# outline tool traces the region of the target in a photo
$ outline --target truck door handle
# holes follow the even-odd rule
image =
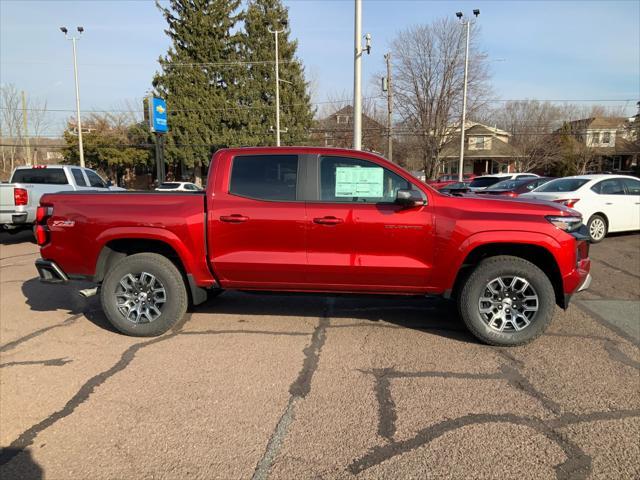
[[[220,216],[220,220],[224,222],[233,223],[241,223],[245,222],[249,220],[249,217],[241,215],[242,214],[231,214],[233,215],[224,216]]]
[[[342,223],[343,223],[343,219],[337,218],[333,216],[325,216],[327,217],[323,217],[315,218],[313,219],[314,223],[324,225],[336,225]]]
[[[606,202],[605,205],[611,205],[614,203],[610,202]]]

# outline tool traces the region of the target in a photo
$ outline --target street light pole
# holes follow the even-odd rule
[[[68,32],[67,28],[63,26],[59,29],[64,33],[66,38],[72,41],[73,51],[74,73],[75,82],[76,100],[77,125],[78,131],[78,140],[80,163],[80,167],[85,167],[82,133],[80,109],[80,100],[78,76],[77,59],[77,48],[76,43],[79,38],[74,36],[70,37],[67,36]],[[78,25],[77,30],[79,34],[83,34],[84,28]]]
[[[286,22],[281,22],[283,28],[280,30],[273,30],[270,25],[267,30],[271,33],[274,33],[275,37],[275,71],[276,93],[276,146],[281,146],[280,127],[280,108],[279,85],[280,81],[279,76],[279,48],[278,37],[279,33],[284,33],[286,26]]]
[[[362,110],[361,83],[361,62],[362,58],[361,37],[361,20],[362,0],[355,0],[354,29],[354,89],[353,112],[353,149],[357,150],[361,150],[361,132]]]
[[[461,134],[460,151],[458,171],[458,176],[459,182],[463,182],[464,178],[464,158],[465,136],[466,112],[467,95],[468,73],[468,64],[470,35],[470,28],[471,20],[462,20],[463,15],[462,12],[457,12],[456,15],[461,21],[462,25],[466,27],[466,37],[465,60],[463,91],[463,102],[460,128]],[[480,12],[478,9],[474,9],[473,12],[476,18]]]

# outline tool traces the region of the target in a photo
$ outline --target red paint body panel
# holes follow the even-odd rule
[[[166,242],[178,253],[186,271],[192,274],[198,286],[211,287],[217,279],[222,288],[301,291],[382,292],[403,294],[426,293],[441,294],[451,289],[464,260],[475,248],[502,243],[534,245],[546,249],[554,258],[563,279],[563,292],[572,294],[585,279],[590,267],[589,258],[578,258],[578,250],[588,251],[576,238],[558,229],[545,219],[545,215],[570,215],[576,213],[561,205],[492,197],[456,197],[440,194],[399,167],[373,154],[348,150],[307,147],[221,149],[212,158],[205,196],[192,194],[112,193],[55,194],[43,196],[41,203],[54,206],[53,216],[47,220],[51,241],[41,249],[43,258],[55,261],[67,274],[93,276],[100,251],[112,239],[146,238]],[[391,170],[408,180],[426,196],[426,205],[406,209],[394,204],[336,203],[312,201],[287,202],[256,200],[229,193],[230,173],[234,155],[276,154],[339,155],[370,161]],[[66,222],[63,227],[52,226],[59,220]]]

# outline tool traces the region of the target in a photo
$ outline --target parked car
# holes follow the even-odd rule
[[[154,190],[159,191],[202,191],[202,188],[193,183],[189,182],[163,182]]]
[[[529,193],[523,194],[521,198],[525,198],[554,201],[562,204],[579,212],[585,220],[592,243],[597,243],[604,239],[609,232],[640,230],[640,180],[636,177],[605,174],[598,175],[584,175],[561,178],[548,182]]]
[[[61,191],[105,190],[125,190],[118,187],[112,187],[110,183],[104,180],[93,170],[77,166],[61,165],[38,165],[36,166],[20,166],[14,169],[9,184],[0,184],[0,228],[11,231],[16,231],[22,228],[29,228],[35,223],[37,206],[43,194]]]
[[[449,183],[437,189],[439,192],[449,194],[461,194],[469,192],[469,185],[471,182],[469,179],[469,181]]]
[[[478,194],[501,195],[512,197],[516,197],[522,194],[533,190],[543,184],[553,179],[552,177],[535,177],[533,178],[523,178],[512,180],[502,180],[482,190],[476,191]]]
[[[470,191],[478,191],[483,190],[501,181],[506,180],[510,180],[530,178],[537,178],[538,175],[531,173],[499,173],[495,174],[477,177],[473,179],[470,185]]]
[[[459,183],[459,176],[456,174],[448,174],[439,176],[437,179],[425,182],[434,188],[439,190],[443,187],[455,183]],[[463,174],[463,181],[469,181],[476,177],[476,175],[471,173]]]
[[[455,299],[462,317],[472,334],[492,345],[520,345],[541,335],[552,319],[555,303],[566,308],[572,294],[589,286],[588,237],[584,234],[579,215],[563,205],[546,202],[528,203],[513,199],[444,196],[421,182],[397,165],[369,152],[317,147],[263,147],[220,150],[211,158],[206,193],[170,192],[144,194],[126,193],[109,196],[94,192],[46,194],[41,200],[36,235],[42,257],[35,264],[44,282],[64,282],[81,277],[100,285],[100,300],[107,319],[120,331],[134,336],[152,336],[164,333],[182,319],[189,303],[198,304],[226,289],[269,291],[434,295]]]

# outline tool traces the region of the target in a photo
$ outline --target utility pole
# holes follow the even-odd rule
[[[76,101],[77,122],[79,154],[81,167],[85,167],[81,122],[80,109],[80,101],[78,77],[77,58],[77,50],[76,43],[79,38],[74,36],[67,38],[68,30],[65,26],[59,28],[68,40],[72,40],[73,50],[74,74],[75,81]],[[78,26],[77,30],[79,34],[83,33],[84,29],[82,26]]]
[[[276,94],[276,146],[280,146],[281,142],[280,117],[280,107],[279,86],[280,82],[279,75],[279,48],[278,37],[279,33],[283,33],[286,29],[287,23],[286,21],[280,21],[282,28],[279,30],[275,30],[268,26],[268,32],[275,34],[275,72]]]
[[[26,165],[32,166],[32,161],[31,157],[29,140],[28,127],[27,109],[26,96],[24,91],[21,92],[22,102],[22,109],[23,129],[23,133],[25,141],[26,157]]]
[[[384,57],[386,61],[387,71],[386,87],[387,95],[387,134],[388,138],[387,157],[389,161],[393,161],[393,155],[392,132],[393,127],[392,123],[393,107],[392,78],[391,52],[388,52]]]
[[[353,148],[356,150],[361,150],[362,130],[362,106],[361,83],[361,63],[363,50],[362,45],[361,24],[362,4],[362,0],[355,0],[354,31],[354,89],[353,112]],[[371,35],[367,33],[365,37],[366,42],[364,50],[369,54],[371,49]]]
[[[457,12],[456,15],[463,26],[466,26],[466,37],[465,60],[463,94],[463,104],[462,109],[461,124],[460,128],[461,132],[460,155],[459,159],[458,176],[459,182],[463,182],[464,178],[464,158],[465,136],[466,112],[468,73],[468,61],[470,37],[470,28],[471,20],[462,20],[463,16],[463,12]],[[473,13],[477,18],[480,13],[479,9],[474,9]]]

